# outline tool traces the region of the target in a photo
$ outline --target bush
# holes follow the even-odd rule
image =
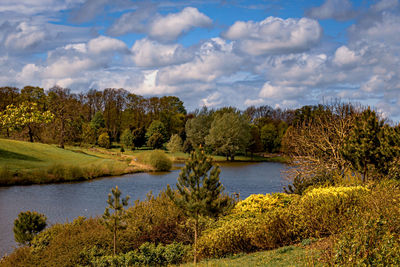
[[[295,222],[297,230],[302,233],[302,238],[316,237],[317,238],[327,236],[336,233],[344,227],[352,217],[356,209],[360,207],[363,198],[367,196],[370,190],[362,186],[353,186],[351,187],[335,187],[315,188],[306,192],[301,198],[294,202],[292,206],[294,214],[297,218]]]
[[[136,201],[133,206],[127,210],[127,217],[126,219],[127,227],[125,231],[121,232],[120,239],[120,248],[124,251],[129,251],[137,248],[145,242],[169,244],[175,242],[180,242],[188,245],[192,239],[193,232],[189,224],[187,226],[187,219],[183,212],[177,207],[174,204],[166,194],[165,192],[160,192],[158,196],[155,196],[150,193],[147,195],[147,199],[143,201]]]
[[[282,193],[275,193],[269,194],[264,195],[260,194],[254,194],[250,196],[244,200],[237,203],[233,211],[235,213],[241,213],[245,212],[256,213],[262,213],[270,211],[278,207],[284,207],[288,205],[296,196]]]
[[[155,150],[153,151],[145,152],[138,155],[138,161],[144,164],[149,165],[155,169],[157,171],[168,171],[170,170],[172,166],[172,162],[170,158],[165,154],[165,152],[159,150]]]
[[[13,230],[15,239],[15,241],[21,244],[30,244],[35,235],[42,231],[47,225],[46,221],[47,219],[45,215],[35,212],[28,211],[19,213],[18,218],[14,222],[14,226]]]
[[[354,215],[352,222],[336,238],[332,254],[332,264],[362,266],[400,266],[400,192],[398,184],[379,184],[364,200],[363,206]]]
[[[98,141],[98,145],[101,147],[108,149],[111,147],[110,138],[108,134],[107,133],[103,133],[99,136]]]
[[[186,256],[189,249],[189,246],[182,245],[181,243],[174,243],[169,245],[165,245],[160,244],[156,245],[152,243],[144,243],[140,248],[134,251],[131,251],[125,254],[121,254],[116,256],[93,256],[99,251],[95,249],[89,250],[89,254],[88,258],[90,259],[90,265],[101,267],[112,266],[163,266],[171,264],[178,264],[182,262]]]

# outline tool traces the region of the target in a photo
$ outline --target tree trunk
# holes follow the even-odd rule
[[[194,236],[194,263],[196,266],[197,262],[197,243],[198,227],[198,218],[195,218]]]
[[[28,130],[29,138],[30,142],[33,142],[33,133],[31,128],[29,124],[28,126]]]
[[[116,237],[117,233],[116,226],[114,228],[113,243],[113,253],[115,257],[116,255]]]
[[[65,128],[65,122],[63,116],[61,119],[61,125],[60,142],[59,147],[63,149],[64,149],[64,144]]]

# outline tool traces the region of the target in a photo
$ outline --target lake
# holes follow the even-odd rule
[[[150,190],[156,195],[169,184],[175,186],[180,169],[169,172],[130,174],[118,177],[102,178],[84,182],[42,185],[4,187],[0,189],[0,257],[6,253],[10,253],[15,245],[13,233],[13,222],[21,211],[37,211],[46,215],[48,219],[48,224],[68,222],[79,216],[91,217],[103,214],[106,205],[107,195],[116,184],[120,189],[123,197],[127,195],[131,197],[130,203],[137,199],[143,200]],[[220,163],[221,173],[220,178],[225,188],[227,193],[240,193],[240,198],[244,199],[251,194],[264,194],[274,192],[283,192],[282,187],[288,183],[282,178],[281,173],[285,165],[280,163],[263,162],[261,163]]]

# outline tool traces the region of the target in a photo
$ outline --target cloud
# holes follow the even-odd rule
[[[151,40],[145,39],[140,40],[136,41],[132,48],[133,60],[137,66],[142,67],[155,68],[169,65],[173,65],[183,63],[188,61],[193,58],[193,55],[188,51],[180,44],[161,44]]]
[[[236,44],[239,50],[248,54],[256,56],[273,54],[290,53],[296,53],[306,51],[318,43],[322,35],[322,29],[317,21],[308,18],[294,19],[283,19],[275,17],[269,17],[260,22],[256,22],[250,21],[246,22],[240,21],[235,22],[223,35],[224,38],[236,41]]]
[[[359,62],[360,62],[361,58],[362,55],[356,55],[356,53],[348,48],[347,46],[340,46],[335,52],[333,60],[333,63],[339,66],[353,66]]]
[[[174,85],[193,82],[212,82],[222,76],[232,74],[239,70],[243,62],[244,59],[232,53],[232,46],[219,38],[215,38],[206,42],[201,46],[200,50],[196,56],[192,61],[183,64],[161,69],[158,75],[158,81],[163,84]]]
[[[125,43],[124,42],[117,39],[112,38],[104,36],[100,36],[94,39],[93,39],[88,42],[88,47],[89,51],[95,54],[101,54],[111,52],[127,52],[129,51]]]
[[[197,27],[204,28],[211,27],[212,23],[211,19],[203,13],[199,12],[197,8],[189,7],[185,7],[181,12],[177,13],[172,13],[165,16],[159,16],[155,18],[149,26],[148,33],[150,37],[160,41],[173,41],[191,29]]]
[[[7,13],[5,12],[11,13],[10,12],[19,14],[30,15],[41,13],[52,12],[57,12],[61,10],[69,9],[82,3],[85,0],[66,0],[68,1],[60,0],[2,0],[0,6],[0,12]]]
[[[151,4],[144,5],[139,5],[137,9],[133,12],[128,12],[124,14],[113,23],[107,30],[107,34],[114,36],[120,36],[129,33],[143,33],[147,31],[149,21],[156,12],[156,6]]]
[[[348,0],[326,0],[322,5],[318,7],[314,7],[306,11],[306,15],[313,18],[320,19],[335,19],[340,21],[352,19],[356,14],[353,8],[352,3]]]
[[[222,94],[218,92],[215,92],[209,95],[205,98],[201,99],[200,104],[200,105],[208,107],[214,107],[219,105],[223,102],[221,98],[222,96]]]
[[[305,88],[303,87],[281,86],[277,85],[273,85],[269,82],[266,82],[263,86],[259,94],[259,96],[263,98],[282,99],[295,99],[297,98],[304,92]]]

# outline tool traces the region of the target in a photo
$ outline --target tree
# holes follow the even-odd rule
[[[227,159],[234,160],[234,156],[239,152],[244,152],[248,145],[251,137],[250,132],[250,128],[248,123],[245,118],[241,115],[236,113],[225,113],[221,115],[216,115],[211,125],[211,128],[209,134],[206,138],[206,145],[207,145],[213,148],[215,152],[225,155]]]
[[[277,137],[278,139],[278,135],[277,130],[274,124],[275,123],[268,123],[261,128],[261,139],[264,146],[265,151],[268,152],[273,152],[275,151],[276,141]]]
[[[213,167],[212,162],[212,158],[206,156],[203,150],[196,150],[191,153],[189,158],[179,175],[177,183],[177,191],[173,191],[168,184],[167,189],[167,194],[174,203],[178,207],[184,211],[186,215],[194,220],[194,261],[196,264],[197,258],[197,243],[199,220],[200,216],[205,216],[216,217],[218,216],[233,206],[233,202],[231,198],[223,193],[224,189],[219,179],[220,170],[219,167]]]
[[[112,188],[112,193],[108,194],[107,206],[103,215],[103,222],[108,229],[113,232],[113,253],[115,257],[116,251],[117,231],[125,227],[124,221],[125,217],[125,211],[124,207],[128,205],[128,202],[130,197],[126,196],[125,198],[121,198],[121,192],[118,188],[118,185],[114,188],[116,189]],[[110,214],[110,209],[112,211]]]
[[[89,123],[86,123],[82,125],[82,135],[81,137],[83,142],[87,144],[92,144],[92,145],[96,144],[97,137],[96,136],[96,129],[92,127],[93,126]]]
[[[186,122],[185,129],[187,137],[187,140],[195,147],[199,147],[200,145],[204,146],[205,144],[205,139],[208,134],[213,120],[212,117],[212,113],[205,108],[202,109],[202,110],[198,112],[197,116],[191,119],[190,119]]]
[[[183,144],[182,140],[180,136],[176,134],[175,134],[171,136],[170,140],[167,144],[167,149],[172,152],[181,152],[183,149]]]
[[[109,149],[111,147],[110,138],[108,134],[109,133],[104,133],[99,136],[98,141],[99,146],[105,148]]]
[[[166,129],[164,125],[161,121],[157,120],[152,121],[152,122],[147,130],[146,135],[146,137],[148,140],[156,133],[160,134],[162,137],[162,143],[164,143],[167,139],[167,134]]]
[[[33,239],[35,235],[36,235],[40,232],[45,228],[47,224],[46,222],[47,218],[42,214],[35,212],[27,211],[19,213],[18,217],[14,222],[14,226],[13,230],[16,243],[17,242],[24,245],[26,244],[30,245],[30,243]]]
[[[53,120],[54,116],[50,111],[43,112],[39,110],[37,104],[28,102],[24,102],[17,106],[11,105],[7,106],[6,110],[0,113],[0,126],[9,130],[20,130],[26,127],[28,128],[28,133],[30,142],[33,142],[34,133],[33,130],[34,125],[41,124],[45,124],[49,123]]]
[[[163,147],[164,142],[164,138],[160,133],[156,132],[148,139],[147,145],[153,148],[154,149],[158,149]]]
[[[258,126],[254,124],[250,124],[250,133],[251,137],[249,145],[247,149],[250,151],[252,157],[253,157],[253,153],[257,152],[262,151],[263,147],[260,136],[260,132]]]
[[[146,132],[144,127],[139,127],[141,128],[137,128],[132,132],[133,136],[134,146],[137,147],[141,147],[146,144],[146,138],[145,134]]]
[[[383,131],[384,121],[379,119],[374,111],[369,108],[361,113],[355,121],[346,141],[342,151],[344,158],[350,162],[353,169],[362,174],[364,183],[369,178],[370,168],[377,167],[379,164],[381,155],[380,150],[381,148],[382,150],[380,137]]]
[[[124,145],[128,148],[134,149],[134,138],[130,129],[125,129],[122,134],[120,139],[123,144]]]

